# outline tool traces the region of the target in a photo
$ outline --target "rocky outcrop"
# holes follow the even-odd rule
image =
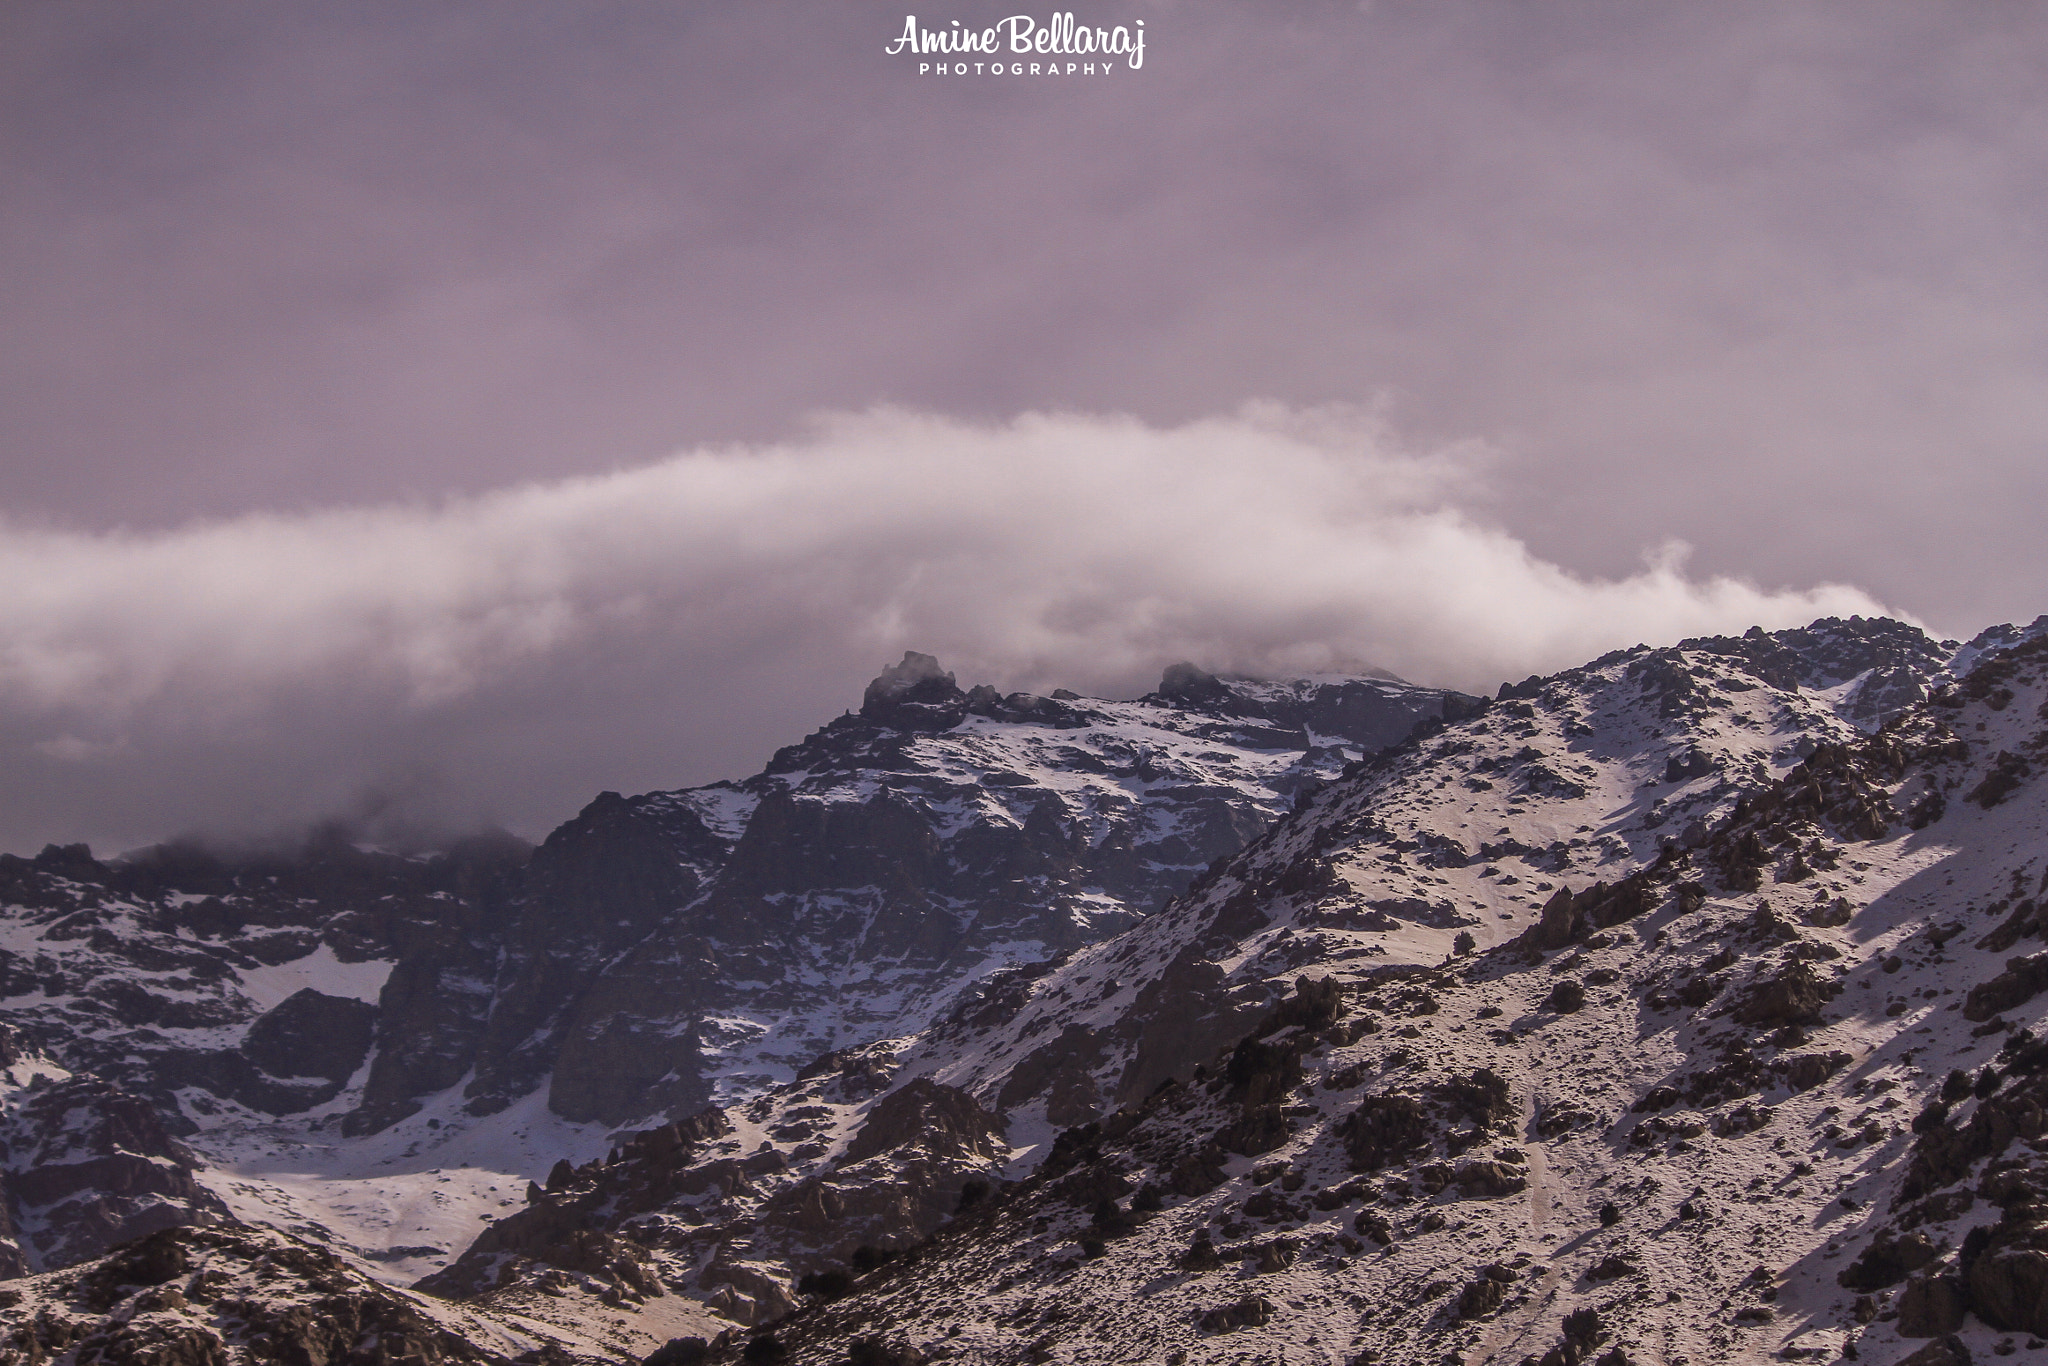
[[[1822,618],[1807,627],[1768,632],[1755,627],[1740,637],[1704,637],[1680,642],[1679,650],[1701,650],[1735,661],[1758,682],[1782,688],[1832,689],[1854,684],[1839,704],[1841,711],[1865,731],[1875,731],[1884,721],[1929,698],[1931,680],[1952,658],[1956,642],[1937,642],[1918,630],[1894,619],[1859,618]]]
[[[1802,1025],[1820,1021],[1824,1006],[1840,992],[1839,984],[1821,978],[1806,962],[1796,962],[1761,980],[1748,990],[1734,1012],[1734,1018],[1741,1023],[1762,1026]]]
[[[338,830],[320,830],[295,849],[227,855],[189,844],[158,847],[116,862],[100,863],[80,848],[27,860],[0,855],[0,915],[11,927],[10,949],[0,951],[0,998],[25,1043],[75,1073],[89,1073],[153,1102],[172,1133],[189,1133],[210,1095],[271,1115],[295,1113],[333,1098],[361,1063],[375,1008],[370,1003],[322,993],[278,1005],[269,1018],[244,987],[246,976],[291,964],[324,963],[321,972],[437,954],[476,924],[492,921],[529,849],[508,836],[464,841],[431,858],[411,858],[360,850]],[[401,991],[390,1053],[432,1046],[433,1026],[448,1005],[406,1001]]]
[[[954,674],[943,670],[934,656],[907,650],[899,664],[884,669],[868,686],[864,693],[861,716],[903,729],[939,731],[957,725],[967,712],[968,696],[957,687]]]
[[[168,1229],[148,1236],[60,1278],[53,1275],[16,1283],[0,1326],[0,1357],[17,1362],[43,1361],[71,1353],[112,1366],[213,1366],[270,1361],[331,1366],[512,1366],[514,1354],[493,1344],[515,1340],[475,1314],[438,1314],[427,1304],[373,1282],[332,1254],[275,1232],[226,1227]]]
[[[477,1296],[511,1282],[537,1265],[588,1277],[601,1294],[636,1300],[665,1294],[659,1279],[648,1268],[649,1248],[621,1231],[622,1225],[680,1195],[700,1195],[720,1181],[743,1184],[747,1175],[740,1163],[691,1174],[700,1146],[732,1132],[722,1111],[707,1110],[680,1122],[632,1134],[604,1160],[576,1168],[559,1162],[544,1188],[529,1188],[527,1208],[490,1226],[455,1263],[421,1282],[420,1289],[444,1296]]]
[[[689,804],[602,793],[534,851],[500,922],[445,936],[397,962],[382,1002],[377,1052],[361,1105],[349,1119],[350,1132],[369,1133],[418,1108],[418,1097],[462,1082],[470,1114],[490,1114],[545,1083],[556,1065],[576,1007],[605,968],[668,922],[673,912],[707,887],[730,842],[709,828]],[[589,1072],[578,1059],[571,1076],[610,1077],[606,1071]]]
[[[198,1181],[195,1156],[167,1133],[159,1110],[144,1098],[122,1091],[97,1078],[77,1077],[59,1081],[36,1080],[14,1094],[0,1121],[0,1179],[11,1224],[11,1252],[0,1251],[12,1271],[61,1267],[98,1255],[127,1240],[169,1227],[212,1224],[228,1218],[225,1206]]]
[[[2048,953],[2009,959],[2002,973],[1970,989],[1962,1008],[1966,1019],[1979,1022],[1985,1021],[2002,1012],[2026,1003],[2048,987]]]
[[[251,1023],[240,1049],[249,1060],[274,1078],[317,1077],[339,1086],[353,1076],[369,1054],[374,1035],[376,1005],[358,999],[333,996],[308,988],[298,991]]]
[[[969,1092],[919,1077],[891,1093],[869,1112],[840,1159],[848,1165],[915,1143],[936,1157],[987,1161],[1002,1151],[1003,1125],[980,1106]]]
[[[1961,1279],[1953,1274],[1915,1277],[1906,1284],[1897,1297],[1897,1328],[1900,1336],[1912,1338],[1938,1337],[1953,1333],[1964,1326],[1968,1305],[1965,1288]]]

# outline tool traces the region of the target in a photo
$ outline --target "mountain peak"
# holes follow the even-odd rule
[[[965,701],[965,694],[958,688],[954,674],[943,669],[935,656],[907,649],[900,663],[885,668],[865,689],[861,714],[873,720],[898,721],[917,718],[933,708],[956,708]]]
[[[1214,701],[1230,695],[1230,690],[1218,677],[1189,662],[1183,661],[1166,666],[1163,671],[1157,692],[1163,697],[1192,701]]]

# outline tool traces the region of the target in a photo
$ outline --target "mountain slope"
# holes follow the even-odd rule
[[[862,1244],[905,1246],[939,1227],[970,1183],[1023,1174],[1046,1153],[1055,1132],[1146,1097],[1239,1039],[1302,971],[1371,981],[1432,969],[1459,949],[1462,935],[1482,949],[1521,934],[1564,883],[1616,882],[1655,859],[1667,844],[1698,846],[1738,800],[1825,746],[1855,740],[1879,682],[1903,702],[1922,695],[1953,651],[1898,623],[1860,621],[1622,652],[1554,678],[1511,686],[1489,710],[1360,764],[1157,915],[1053,965],[996,976],[921,1034],[821,1059],[808,1076],[729,1114],[735,1132],[688,1153],[669,1143],[654,1156],[590,1165],[548,1203],[608,1204],[616,1181],[640,1187],[617,1222],[743,1319],[778,1313],[801,1275],[841,1262]],[[548,1264],[547,1237],[515,1230],[435,1283],[458,1294],[519,1283],[526,1261]]]
[[[272,1229],[175,1227],[161,1230],[82,1267],[11,1282],[0,1294],[0,1361],[96,1361],[111,1366],[345,1362],[355,1366],[501,1366],[629,1360],[667,1339],[710,1326],[702,1313],[673,1298],[627,1317],[601,1302],[554,1301],[490,1311],[460,1307],[377,1283],[332,1253]]]
[[[788,1360],[1685,1363],[1850,1356],[1872,1362],[1958,1363],[2048,1335],[2048,955],[2014,952],[2048,933],[2048,638],[1979,655],[1974,670],[1875,733],[1822,741],[1765,781],[1743,785],[1698,834],[1550,894],[1473,954],[1412,954],[1394,963],[1325,948],[1284,967],[1299,979],[1206,1059],[1104,1118],[1067,1130],[1022,1181],[944,1218],[931,1240],[843,1279],[817,1278],[813,1305],[771,1331]],[[1357,845],[1317,843],[1415,784],[1365,802],[1366,775],[1275,830],[1184,907],[1271,879],[1238,937],[1245,964],[1282,967],[1269,946],[1351,892],[1280,887],[1288,871],[1331,861],[1348,886]],[[1660,652],[1630,653],[1527,698],[1533,715],[1579,716],[1604,743],[1627,708],[1582,710],[1653,672]],[[1742,680],[1694,650],[1682,662],[1715,725],[1760,719]],[[1054,974],[1072,985],[1160,931],[1174,911],[1088,952]],[[1612,831],[1632,848],[1647,792]],[[1096,1075],[1121,1078],[1140,1048],[1110,1058]]]

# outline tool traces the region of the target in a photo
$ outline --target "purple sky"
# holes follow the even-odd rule
[[[0,9],[0,291],[11,345],[0,349],[0,556],[26,605],[0,617],[0,848],[60,837],[128,842],[190,827],[251,828],[415,792],[435,820],[494,816],[536,833],[596,791],[740,773],[844,704],[900,647],[942,645],[1007,686],[1143,687],[1167,654],[1252,665],[1312,661],[1319,621],[1331,653],[1462,686],[1569,662],[1606,581],[1632,582],[1661,543],[1689,543],[1684,580],[1614,628],[1646,635],[1802,610],[1831,582],[1954,633],[2047,610],[2048,379],[2048,11],[1963,4],[1147,3],[1078,10],[1084,24],[1148,21],[1146,67],[1093,78],[918,78],[913,58],[884,56],[905,10],[859,3],[710,5],[457,0],[283,5],[32,0]],[[1454,510],[1468,539],[1429,550],[1379,508],[1377,594],[1350,601],[1280,549],[1327,504],[1317,461],[1233,429],[1232,459],[1274,462],[1276,493],[1240,582],[1185,601],[1115,560],[1115,525],[1042,506],[980,538],[1010,548],[974,570],[1011,586],[991,631],[903,586],[947,571],[890,549],[1013,489],[907,457],[898,470],[869,425],[851,464],[817,416],[891,408],[906,451],[958,450],[958,461],[1053,458],[994,437],[1022,413],[1072,412],[1076,441],[1123,422],[1165,480],[1194,447],[1171,435],[1263,400],[1295,413],[1335,403],[1396,476],[1447,459],[1460,473],[1390,499],[1404,517]],[[564,506],[566,477],[635,471],[707,445],[828,465],[863,539],[779,521],[790,500],[764,475],[732,502],[759,537],[813,557],[769,573],[735,525],[690,520],[704,490],[662,485],[705,562],[582,555],[606,522],[485,512],[463,499],[528,483]],[[331,696],[358,624],[431,614],[399,575],[373,605],[298,590],[320,574],[377,579],[376,538],[321,521],[353,508],[379,526],[410,508],[471,559],[424,637],[390,625],[391,658]],[[1411,563],[1423,584],[1474,576],[1558,628],[1490,651],[1434,636],[1404,601],[1467,634],[1494,634],[1449,602],[1385,589]],[[496,632],[538,524],[558,621],[506,645]],[[1192,567],[1247,495],[1219,475],[1177,507]],[[1093,577],[1049,607],[1025,589],[1080,565]],[[920,9],[926,23],[996,21],[1015,5]],[[449,681],[420,690],[420,651],[460,654]],[[1137,465],[1119,476],[1131,519],[1151,516]],[[816,595],[836,566],[886,584]],[[726,635],[713,599],[769,630]],[[1717,574],[1754,582],[1757,599],[1712,596]],[[1114,629],[1072,628],[1081,597]],[[928,521],[907,527],[878,514],[914,502]],[[281,666],[266,641],[310,643]]]

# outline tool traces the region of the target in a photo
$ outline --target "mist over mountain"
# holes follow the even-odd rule
[[[691,451],[654,465],[430,504],[232,517],[165,531],[89,533],[16,523],[0,528],[0,573],[35,590],[0,597],[0,741],[14,756],[0,804],[0,848],[78,841],[122,849],[190,831],[237,839],[330,819],[462,831],[494,823],[536,840],[601,787],[648,789],[747,773],[790,734],[845,706],[853,682],[910,647],[1001,688],[1137,697],[1176,659],[1267,678],[1377,666],[1424,684],[1475,691],[1635,642],[1883,610],[1850,586],[1773,587],[1686,573],[1682,548],[1643,542],[1644,566],[1611,580],[1578,576],[1538,557],[1488,513],[1493,459],[1478,446],[1414,450],[1365,410],[1264,407],[1169,428],[1121,417],[1045,414],[984,426],[894,409],[832,419],[795,443]]]

